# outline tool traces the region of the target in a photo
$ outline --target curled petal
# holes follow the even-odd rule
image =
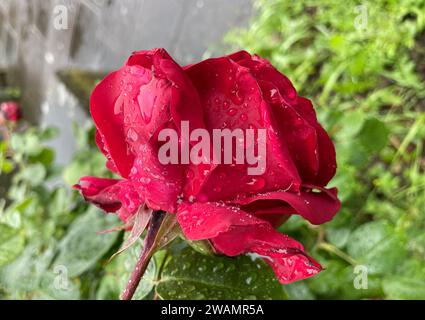
[[[314,184],[318,186],[326,186],[328,182],[332,179],[335,174],[337,166],[336,161],[335,147],[332,141],[327,133],[320,124],[317,120],[316,114],[313,107],[311,101],[303,97],[299,97],[297,103],[295,107],[298,113],[315,128],[317,137],[318,149],[318,154],[319,166],[317,175]]]
[[[313,259],[306,254],[302,245],[289,237],[276,231],[270,224],[251,215],[236,207],[227,206],[221,203],[196,203],[192,204],[182,203],[179,208],[177,218],[184,233],[190,240],[210,239],[216,250],[226,255],[231,256],[247,253],[251,253],[262,258],[272,267],[280,282],[288,283],[309,277],[321,271],[321,266]]]
[[[90,202],[107,212],[118,212],[121,219],[125,221],[135,213],[143,202],[143,200],[136,191],[131,181],[125,180],[111,179],[91,177],[82,177],[78,184],[74,185],[74,188],[78,189],[84,197],[86,201]]]
[[[254,211],[260,211],[265,208],[276,207],[288,204],[292,209],[294,214],[298,214],[313,224],[322,224],[331,220],[340,208],[340,202],[337,197],[337,189],[335,188],[330,189],[320,188],[320,192],[312,191],[315,186],[311,186],[311,188],[306,189],[302,189],[299,193],[295,193],[283,191],[269,192],[241,199],[236,199],[229,202],[235,205],[243,206],[241,207],[249,212]],[[286,206],[281,214],[289,214],[288,209]]]
[[[97,129],[95,132],[95,140],[96,144],[101,152],[104,154],[107,159],[106,163],[106,167],[111,171],[117,174],[119,174],[118,170],[107,149],[104,142],[103,143],[103,139],[99,131]]]
[[[123,71],[121,70],[110,74],[97,85],[92,94],[90,100],[90,111],[102,141],[102,151],[108,154],[108,159],[110,163],[110,167],[116,168],[117,172],[124,178],[128,177],[130,171],[135,157],[129,150],[126,141],[127,134],[124,125],[124,117],[118,112],[117,108],[120,108],[122,103],[120,84],[124,77]],[[100,140],[98,137],[98,144]]]

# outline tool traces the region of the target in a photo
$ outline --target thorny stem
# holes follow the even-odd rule
[[[166,212],[161,210],[153,212],[146,237],[145,238],[144,245],[139,258],[127,284],[126,287],[121,296],[121,300],[131,300],[137,288],[142,277],[146,270],[152,256],[155,251],[155,247],[154,246],[156,237],[166,214]]]

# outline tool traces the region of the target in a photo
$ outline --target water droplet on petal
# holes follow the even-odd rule
[[[141,115],[145,123],[149,123],[151,120],[153,110],[155,103],[157,97],[151,91],[149,87],[150,86],[142,86],[140,90],[140,92],[137,98],[141,112]]]
[[[217,193],[221,192],[221,190],[222,190],[220,186],[217,186],[213,188],[213,191]]]
[[[194,172],[190,169],[189,168],[186,172],[186,178],[191,179],[194,177]]]
[[[114,114],[116,115],[122,112],[123,110],[123,97],[120,95],[116,100],[114,106]]]
[[[127,133],[127,138],[134,142],[138,140],[138,135],[136,131],[134,129],[130,128]]]
[[[265,186],[266,182],[264,178],[260,177],[256,178],[252,178],[247,184],[248,185],[254,190],[259,190],[263,188]]]
[[[237,109],[233,108],[230,108],[227,113],[229,116],[233,116],[237,113]]]

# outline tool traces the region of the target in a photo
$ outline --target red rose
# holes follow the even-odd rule
[[[299,96],[289,80],[266,60],[243,51],[219,58],[210,59],[181,68],[164,49],[134,52],[122,68],[106,77],[95,89],[91,98],[91,113],[97,128],[97,144],[108,159],[107,167],[121,176],[120,180],[84,177],[77,186],[87,200],[110,212],[118,212],[122,220],[128,220],[143,203],[153,210],[161,210],[176,214],[181,229],[189,240],[209,239],[217,252],[230,256],[251,253],[261,256],[271,266],[282,283],[287,283],[314,275],[321,270],[320,265],[306,254],[301,244],[273,229],[286,221],[291,214],[298,214],[313,224],[320,224],[332,219],[340,207],[336,189],[325,189],[326,185],[334,175],[336,167],[334,146],[327,134],[317,121],[315,112],[309,100]],[[162,129],[175,129],[180,138],[179,144],[184,144],[183,121],[187,121],[192,129],[205,129],[211,136],[214,129],[268,130],[264,173],[255,176],[247,174],[248,164],[162,164],[157,154],[163,144],[158,137]]]
[[[13,122],[17,122],[20,118],[20,110],[19,105],[15,102],[10,101],[12,102],[4,102],[0,104],[0,112],[3,113],[7,121]]]

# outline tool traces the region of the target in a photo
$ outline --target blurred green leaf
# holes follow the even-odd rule
[[[24,238],[21,230],[13,228],[5,224],[0,224],[0,266],[8,263],[14,260],[20,254],[24,247]]]
[[[60,252],[58,256],[55,260],[55,264],[67,266],[69,276],[72,277],[80,275],[95,265],[98,260],[105,255],[117,239],[117,233],[96,234],[96,232],[111,228],[115,217],[107,217],[98,209],[91,207],[86,213],[76,219],[71,225],[66,235],[61,241],[59,245]]]
[[[352,232],[347,244],[348,254],[354,258],[358,263],[367,266],[369,273],[385,273],[394,271],[398,264],[406,257],[405,240],[396,230],[387,223],[383,221],[374,221],[360,226]]]
[[[361,143],[366,150],[370,152],[378,152],[387,145],[388,138],[389,134],[389,130],[385,124],[385,123],[375,118],[372,118],[365,121],[361,130],[358,137]]]
[[[420,300],[425,300],[425,280],[421,279],[417,279],[405,277],[395,276],[393,277],[389,277],[384,279],[383,284],[383,288],[385,293],[389,299],[397,299]]]

